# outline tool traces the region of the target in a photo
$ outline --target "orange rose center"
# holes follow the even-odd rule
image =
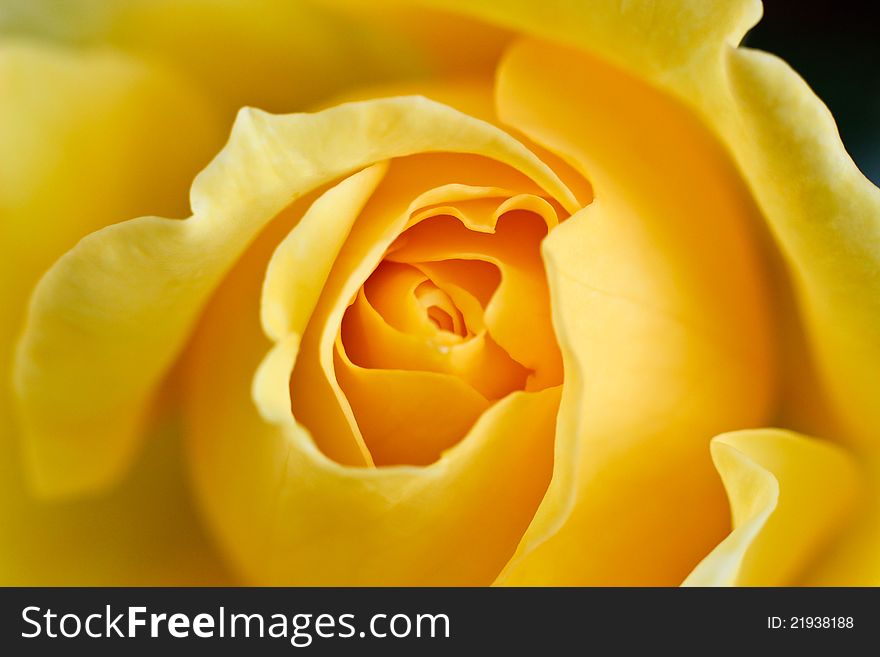
[[[561,360],[550,320],[549,294],[539,246],[562,212],[543,199],[526,194],[510,199],[476,199],[415,211],[407,229],[391,244],[344,314],[336,347],[336,363],[339,382],[350,403],[357,425],[377,465],[430,463],[459,441],[487,407],[514,391],[534,391],[561,384]],[[413,385],[363,392],[364,370],[418,372],[425,376],[413,377]],[[389,421],[391,417],[410,418],[419,416],[419,409],[433,410],[440,399],[446,402],[445,413],[422,413],[420,423]],[[426,378],[436,384],[434,399],[422,386]],[[541,213],[529,208],[541,203]]]

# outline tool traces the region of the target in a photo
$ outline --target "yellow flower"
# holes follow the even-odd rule
[[[45,495],[59,497],[120,487],[163,408],[180,416],[188,475],[211,533],[241,581],[268,584],[876,584],[880,579],[880,463],[878,459],[880,194],[848,160],[826,109],[788,67],[768,55],[735,46],[761,13],[758,2],[517,2],[436,0],[418,3],[435,11],[461,12],[515,34],[498,63],[495,81],[425,81],[385,86],[317,113],[276,115],[241,109],[226,145],[191,186],[192,216],[185,220],[142,217],[93,232],[47,271],[34,292],[16,353],[13,381],[31,483]],[[213,582],[221,568],[200,557],[207,541],[196,531],[177,527],[167,533],[190,550],[166,578]],[[162,493],[167,452],[133,489],[143,505]],[[124,546],[101,542],[109,528],[96,528],[92,545],[122,562]],[[15,169],[22,186],[34,185],[61,212],[67,201]],[[332,2],[333,11],[375,21],[375,14]],[[418,33],[419,13],[393,19]],[[121,102],[118,122],[136,113]]]

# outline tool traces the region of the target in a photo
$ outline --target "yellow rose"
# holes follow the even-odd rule
[[[772,56],[735,46],[761,13],[757,2],[545,3],[437,0],[418,3],[436,10],[459,11],[517,33],[497,64],[495,83],[439,81],[392,85],[316,113],[279,115],[241,109],[227,144],[192,184],[190,219],[137,218],[92,233],[54,263],[35,289],[16,353],[14,376],[19,423],[30,477],[41,493],[57,497],[120,488],[156,417],[180,416],[187,468],[204,519],[240,581],[268,584],[876,584],[880,579],[878,416],[880,195],[845,155],[827,110],[792,71]],[[205,582],[222,576],[199,533],[173,528],[168,539],[193,534],[179,571],[197,571]],[[137,496],[162,495],[163,472],[140,468]]]

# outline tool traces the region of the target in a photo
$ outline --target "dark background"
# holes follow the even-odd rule
[[[862,172],[880,185],[880,17],[880,0],[869,2],[854,2],[847,0],[764,0],[764,18],[745,39],[745,45],[774,53],[786,60],[810,85],[831,110],[837,121],[843,142]]]

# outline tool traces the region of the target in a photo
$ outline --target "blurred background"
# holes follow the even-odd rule
[[[844,144],[864,174],[880,185],[880,21],[876,19],[880,1],[858,2],[851,0],[764,0],[764,17],[746,38],[745,45],[777,54],[793,66],[830,108],[836,118]]]

